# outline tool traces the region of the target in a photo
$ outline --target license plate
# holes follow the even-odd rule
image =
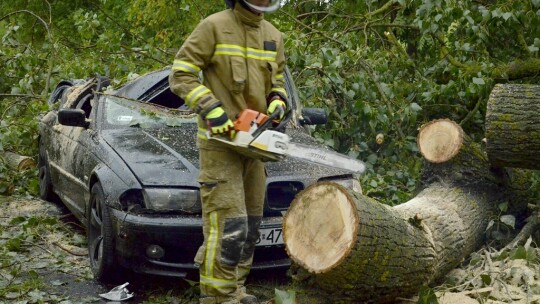
[[[279,245],[284,243],[282,233],[282,228],[261,228],[260,230],[259,228],[260,234],[258,241],[257,239],[256,246],[264,246]]]

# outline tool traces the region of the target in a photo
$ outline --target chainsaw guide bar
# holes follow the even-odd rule
[[[263,161],[278,161],[283,159],[287,156],[324,166],[346,170],[355,173],[363,173],[366,167],[363,162],[330,150],[316,148],[306,145],[291,142],[290,137],[286,134],[269,128],[272,124],[275,115],[268,116],[252,110],[247,109],[242,111],[238,116],[234,123],[235,134],[234,138],[222,136],[214,136],[209,132],[207,132],[207,138],[212,141],[216,141],[225,144],[230,148],[245,156]]]

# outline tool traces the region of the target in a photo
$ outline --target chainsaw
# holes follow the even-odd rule
[[[292,142],[287,134],[276,130],[280,128],[276,119],[281,114],[282,108],[277,108],[275,112],[269,116],[253,110],[249,109],[242,110],[234,121],[234,126],[235,134],[234,138],[222,136],[213,136],[208,130],[207,134],[208,140],[222,142],[241,154],[251,158],[259,159],[263,161],[278,161],[283,160],[286,156],[329,167],[343,169],[355,173],[363,173],[365,170],[365,164],[357,159],[351,158],[333,151],[314,148],[310,146]],[[278,127],[274,127],[277,123]]]

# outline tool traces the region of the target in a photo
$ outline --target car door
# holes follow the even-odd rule
[[[85,147],[87,144],[80,144],[89,140],[93,129],[87,128],[62,125],[57,122],[52,128],[54,134],[51,147],[51,151],[49,159],[51,166],[54,187],[62,200],[71,211],[77,216],[84,215],[85,206],[85,202],[88,196],[87,179],[85,182],[84,160],[88,155]],[[88,119],[92,112],[92,103],[93,93],[87,91],[80,94],[73,93],[67,97],[67,101],[61,105],[60,110],[65,109],[83,109]]]
[[[89,200],[90,194],[89,183],[89,179],[91,171],[96,165],[96,160],[93,152],[97,144],[96,117],[96,109],[95,105],[97,96],[90,92],[89,95],[81,99],[74,108],[84,110],[86,118],[90,121],[88,128],[78,127],[73,127],[71,131],[67,136],[68,138],[66,143],[68,154],[65,155],[64,162],[66,172],[69,176],[71,190],[66,192],[69,200],[72,206],[72,211],[84,216],[85,210],[85,205]]]
[[[73,127],[60,124],[56,118],[55,121],[51,128],[49,139],[50,143],[47,145],[48,151],[48,157],[51,173],[51,179],[55,189],[60,198],[70,207],[70,199],[73,195],[71,186],[73,183],[73,179],[69,169],[69,158],[72,153],[70,151],[72,147],[70,135],[73,130]],[[71,103],[64,103],[60,106],[60,110],[71,107]]]

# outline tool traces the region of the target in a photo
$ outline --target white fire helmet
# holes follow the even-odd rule
[[[263,13],[269,13],[274,12],[280,8],[281,6],[281,0],[240,0],[242,1],[251,9],[256,12]]]

